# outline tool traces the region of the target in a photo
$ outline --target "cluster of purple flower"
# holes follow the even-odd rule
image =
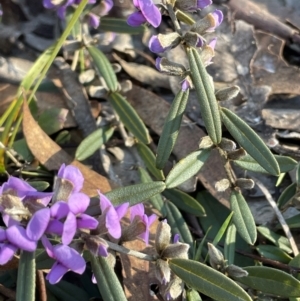
[[[67,8],[71,6],[81,4],[79,3],[83,0],[73,0],[61,1],[47,0],[43,0],[43,6],[47,9],[52,9],[56,10],[58,15],[61,19],[65,19]],[[100,17],[107,15],[110,10],[112,9],[113,5],[113,1],[111,0],[102,0],[101,5],[101,11],[99,15],[96,15],[90,12],[88,13],[89,19],[89,23],[92,27],[97,28],[100,24]],[[89,0],[88,3],[91,4],[95,4],[97,0]]]
[[[95,218],[85,213],[90,203],[89,197],[80,191],[83,185],[84,179],[80,171],[76,167],[61,165],[54,187],[54,191],[49,193],[39,192],[23,180],[11,176],[0,188],[0,210],[6,228],[0,228],[0,265],[7,263],[19,249],[31,252],[35,251],[40,239],[48,255],[55,260],[55,263],[47,276],[47,278],[51,284],[57,283],[67,271],[71,270],[76,273],[83,274],[86,264],[81,255],[84,248],[89,250],[96,256],[108,256],[108,240],[121,241],[132,240],[139,236],[148,244],[149,228],[155,219],[156,215],[147,216],[144,212],[143,204],[138,204],[129,208],[129,202],[115,207],[106,196],[99,192],[101,215]],[[122,228],[120,221],[129,209],[130,213],[131,225]],[[61,238],[59,243],[52,245],[48,236],[55,238],[56,242]],[[74,237],[78,238],[74,243]]]

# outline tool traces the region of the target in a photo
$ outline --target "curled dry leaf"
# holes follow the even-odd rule
[[[79,162],[73,159],[62,149],[44,132],[42,130],[32,116],[26,102],[24,102],[23,109],[23,132],[28,146],[32,153],[39,161],[42,164],[49,170],[58,170],[62,163],[71,164],[79,168],[83,175],[85,180],[82,191],[90,196],[94,196],[97,195],[97,188],[103,193],[110,191],[112,188],[111,184],[107,178],[91,170],[87,167]]]

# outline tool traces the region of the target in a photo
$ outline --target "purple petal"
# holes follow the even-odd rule
[[[74,188],[73,192],[79,192],[82,188],[84,180],[84,179],[81,172],[80,171],[77,167],[70,165],[66,166],[63,164],[58,172],[58,177],[69,180],[72,184],[73,184]]]
[[[16,225],[9,227],[6,231],[8,241],[15,246],[23,250],[31,252],[35,250],[36,250],[37,244],[37,242],[36,241],[32,241],[27,237],[26,232],[24,228],[20,226],[14,226]]]
[[[190,88],[190,84],[188,80],[184,80],[181,85],[182,92],[183,91],[185,91],[189,89]]]
[[[98,191],[99,196],[100,200],[100,207],[103,213],[107,208],[108,208],[113,206],[110,200],[104,195],[99,192],[101,191]]]
[[[65,246],[66,245],[70,244],[75,234],[77,229],[77,225],[76,216],[72,213],[70,212],[67,217],[64,223],[62,237],[62,242]]]
[[[155,214],[151,214],[153,215],[148,216],[148,223],[149,227],[153,224],[157,217],[157,215]]]
[[[144,206],[141,202],[140,204],[137,204],[131,207],[130,208],[130,218],[131,222],[133,220],[135,216],[140,216],[142,218],[144,214]]]
[[[148,22],[155,28],[159,26],[161,22],[161,14],[158,8],[153,4],[152,0],[138,0],[139,6],[141,11]]]
[[[40,239],[46,230],[48,226],[48,224],[50,220],[50,210],[49,208],[46,208],[39,210],[33,214],[28,224],[26,229],[26,233],[29,239],[34,240],[36,241]]]
[[[53,196],[53,192],[45,192],[33,191],[29,191],[31,192],[26,192],[26,195],[24,200],[25,202],[27,198],[34,199],[36,199],[45,206],[47,206],[51,200],[52,196]]]
[[[208,6],[212,4],[212,0],[197,0],[197,8],[199,9],[203,9]]]
[[[178,233],[174,235],[173,244],[174,242],[174,244],[179,242],[180,238],[180,233],[179,235]]]
[[[46,277],[50,284],[55,284],[59,282],[64,275],[68,270],[68,268],[56,262],[52,267],[50,271]]]
[[[137,0],[133,0],[133,5],[137,8],[139,9],[139,1]]]
[[[121,237],[121,228],[118,215],[114,208],[112,206],[106,211],[105,224],[108,231],[111,236],[117,239]]]
[[[13,255],[14,255],[18,248],[17,247],[12,245],[13,244],[1,243],[0,244],[0,265],[4,265],[5,264],[12,259]]]
[[[4,229],[0,228],[0,242],[2,242],[6,240],[7,239],[6,232]]]
[[[129,206],[129,203],[124,203],[120,205],[115,207],[115,209],[118,215],[120,221],[123,217],[124,217],[126,213]]]
[[[90,200],[88,196],[86,194],[82,193],[75,193],[71,195],[68,201],[69,208],[72,213],[76,215],[80,213],[81,213],[85,212],[90,202]]]
[[[151,52],[156,53],[160,53],[165,51],[167,49],[163,47],[162,46],[158,38],[159,37],[155,35],[150,38],[149,43],[148,45]]]
[[[10,227],[14,225],[20,225],[20,222],[12,218],[11,217],[10,215],[6,214],[3,213],[2,216],[3,221],[6,226],[9,227]]]
[[[64,225],[61,221],[57,220],[51,220],[48,225],[47,230],[46,228],[46,233],[60,235],[62,235],[63,231],[63,227]]]
[[[132,13],[134,14],[129,15],[127,19],[127,23],[128,25],[133,27],[137,27],[147,22],[147,21],[143,14],[139,11],[137,12]]]
[[[217,38],[213,38],[209,43],[208,45],[214,49],[215,49],[216,44],[217,40]]]
[[[94,274],[92,275],[92,279],[91,279],[94,284],[97,284],[97,281]]]
[[[100,24],[100,17],[92,13],[89,13],[89,25],[94,28],[98,28]]]
[[[223,14],[221,10],[215,10],[212,14],[216,22],[216,26],[214,27],[218,27],[221,23],[223,20]]]
[[[47,253],[50,258],[54,258],[55,260],[55,256],[53,251],[53,247],[47,237],[44,235],[41,239],[43,245]]]
[[[108,256],[107,246],[100,244],[98,250],[98,252],[99,256],[106,257]]]
[[[57,261],[62,264],[67,268],[75,272],[76,273],[81,274],[84,272],[86,265],[85,261],[79,253],[74,249],[68,246],[64,245],[57,245],[53,247],[54,254]]]
[[[82,229],[96,229],[98,225],[98,221],[94,218],[86,214],[82,214],[78,217],[77,218],[77,228]]]
[[[58,15],[60,19],[64,20],[65,18],[67,6],[61,6],[59,9],[58,7],[57,14]]]
[[[52,205],[50,209],[51,213],[51,217],[58,219],[60,219],[66,217],[69,212],[70,211],[69,206],[66,202],[62,201],[58,201],[60,202],[57,202],[53,205]]]
[[[19,197],[23,197],[26,196],[26,193],[32,191],[32,192],[36,192],[36,189],[35,189],[26,182],[18,178],[11,176],[10,176],[7,182],[3,184],[2,189],[3,193],[10,189],[16,192]]]
[[[43,0],[43,6],[47,9],[52,9],[56,7],[52,2],[51,0]]]
[[[113,1],[111,0],[105,0],[101,2],[101,11],[100,15],[103,16],[107,15],[112,8],[113,6]]]

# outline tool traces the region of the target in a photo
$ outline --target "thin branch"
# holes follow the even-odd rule
[[[284,232],[289,241],[290,245],[295,256],[299,254],[299,251],[295,241],[287,224],[276,203],[269,192],[267,188],[257,179],[253,177],[252,177],[255,181],[257,185],[261,190],[265,196],[267,200],[273,209],[276,215],[278,220],[281,225]]]

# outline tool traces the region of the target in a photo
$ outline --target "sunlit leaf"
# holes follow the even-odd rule
[[[248,124],[241,119],[235,114],[226,108],[222,108],[221,111],[222,120],[228,130],[233,137],[247,152],[252,157],[266,170],[271,174],[277,176],[280,174],[279,166],[274,156],[269,149],[262,140]]]
[[[252,245],[255,243],[257,236],[256,226],[251,212],[248,205],[245,200],[243,196],[240,192],[233,190],[230,197],[230,203],[231,209],[234,213],[233,217],[233,221],[236,227],[238,232],[244,240],[248,243]]]
[[[251,301],[251,297],[239,286],[233,281],[229,278],[223,274],[199,262],[183,259],[171,259],[169,263],[171,270],[186,283],[190,286],[207,296],[215,300],[226,301],[240,301],[244,300]]]
[[[244,268],[249,274],[247,277],[243,277],[235,279],[243,284],[248,286],[253,289],[261,291],[264,293],[270,294],[282,297],[300,297],[300,283],[297,279],[290,275],[280,270],[268,267],[260,266],[253,266]]]
[[[145,201],[153,196],[162,192],[165,188],[165,183],[161,181],[157,181],[155,182],[137,184],[129,186],[118,188],[106,193],[106,196],[111,200],[114,205],[118,205],[127,202],[129,202],[131,206],[138,203]]]
[[[208,74],[200,56],[198,52],[195,48],[188,48],[187,53],[189,61],[191,73],[190,73],[195,89],[199,103],[202,118],[209,136],[215,144],[219,144],[221,142],[222,134],[222,127],[220,114],[218,104],[214,92],[214,88],[211,80]]]
[[[175,97],[172,104],[165,121],[158,145],[157,150],[156,164],[157,168],[162,169],[165,165],[175,145],[180,128],[182,119],[186,106],[189,94],[189,90],[185,91],[180,90]]]
[[[140,141],[145,144],[149,144],[150,143],[150,139],[148,131],[146,127],[141,119],[138,115],[135,110],[121,94],[117,93],[113,93],[109,95],[109,100],[114,109],[117,113],[119,116],[121,120],[129,131],[133,133],[136,138]]]
[[[196,174],[201,168],[210,154],[210,149],[205,149],[207,150],[199,150],[194,152],[190,154],[186,157],[180,160],[173,168],[168,175],[166,179],[166,185],[168,189],[173,188],[181,184]]]

